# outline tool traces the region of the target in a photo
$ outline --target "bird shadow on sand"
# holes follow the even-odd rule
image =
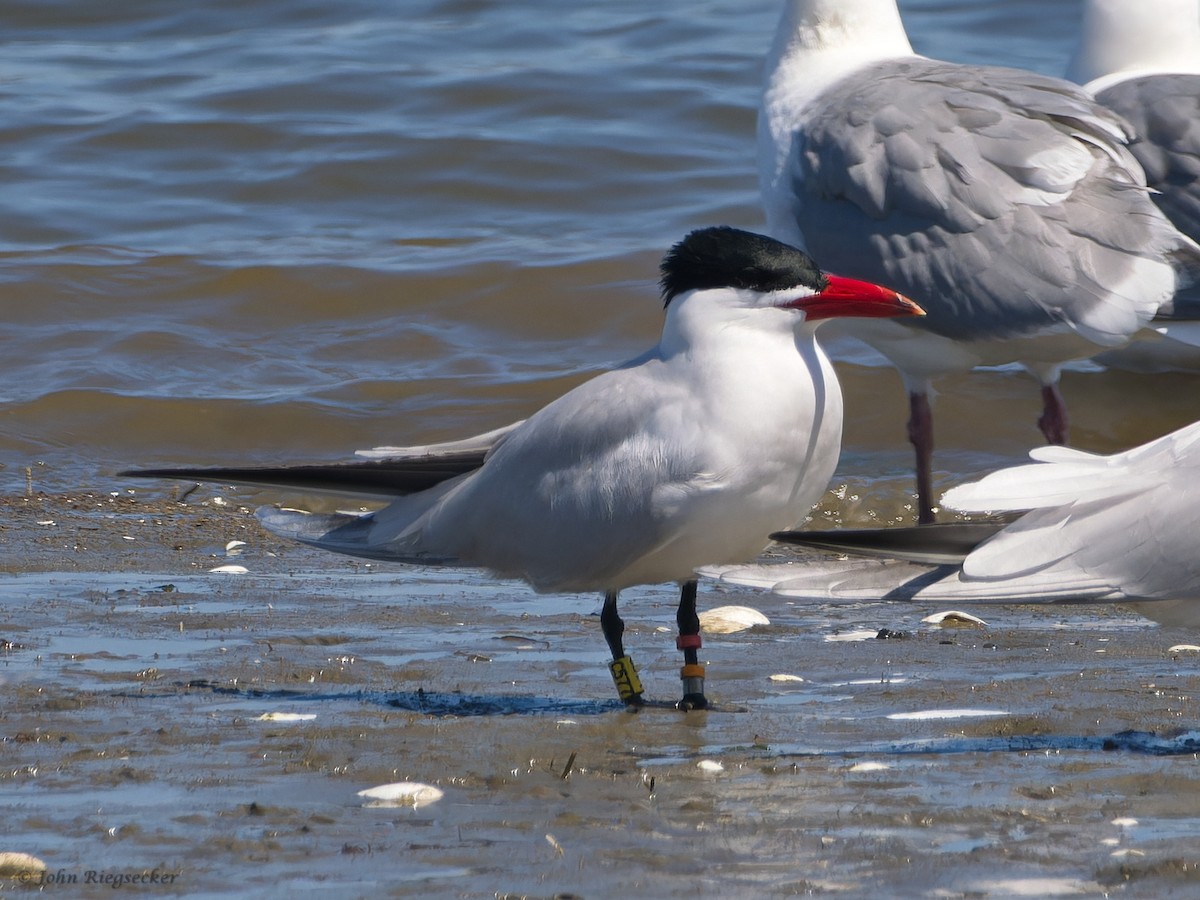
[[[618,700],[575,699],[513,694],[483,694],[418,690],[398,692],[371,691],[313,692],[282,688],[265,689],[219,684],[203,679],[166,685],[154,691],[120,692],[110,695],[118,698],[155,699],[177,698],[182,694],[207,693],[237,700],[299,704],[347,701],[437,717],[475,717],[525,715],[551,715],[593,716],[633,710]],[[771,743],[764,755],[776,758],[942,755],[952,754],[1010,752],[1123,752],[1159,756],[1200,754],[1200,730],[1177,729],[1168,734],[1128,729],[1108,736],[1056,735],[1026,735],[944,738],[873,742],[834,748],[822,748],[786,743]],[[649,701],[643,710],[675,709],[674,703]],[[716,707],[712,712],[747,712],[746,707]]]
[[[493,695],[419,690],[383,695],[379,698],[389,707],[436,716],[479,716],[529,714],[547,714],[595,715],[624,710],[626,706],[621,701],[581,700],[520,695]]]
[[[618,700],[593,700],[510,694],[477,694],[451,691],[445,692],[421,690],[398,692],[372,691],[316,692],[282,688],[257,688],[220,684],[201,679],[177,683],[159,690],[117,693],[114,697],[152,699],[176,698],[183,694],[206,693],[239,700],[296,703],[312,703],[348,701],[434,716],[470,717],[475,716],[566,714],[580,716],[605,714],[626,709],[625,704]]]

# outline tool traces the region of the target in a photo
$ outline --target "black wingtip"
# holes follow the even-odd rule
[[[202,469],[123,469],[116,473],[116,477],[125,477],[155,479],[187,479],[193,477],[188,473],[209,471]],[[200,477],[194,479],[202,481],[207,479]]]
[[[123,477],[171,479],[223,484],[237,484],[258,487],[281,488],[345,495],[359,495],[384,498],[416,493],[478,468],[483,462],[483,450],[449,457],[425,457],[409,459],[383,459],[358,462],[270,467],[197,467],[126,469],[117,474]]]
[[[783,543],[848,554],[940,564],[957,564],[962,562],[970,552],[1004,528],[1008,521],[935,523],[923,525],[869,529],[838,529],[822,531],[787,531],[770,534],[771,539]]]

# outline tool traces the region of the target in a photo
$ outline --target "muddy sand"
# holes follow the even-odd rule
[[[680,713],[664,704],[629,713],[615,701],[593,596],[545,596],[474,572],[373,565],[281,543],[257,527],[246,495],[203,487],[180,503],[164,491],[0,499],[0,806],[0,851],[34,856],[0,881],[0,893],[111,897],[115,891],[160,895],[543,897],[873,896],[902,897],[1193,897],[1200,893],[1200,714],[1198,637],[1111,607],[974,609],[987,626],[941,627],[920,621],[933,609],[894,604],[800,605],[753,591],[701,585],[702,609],[734,604],[760,609],[772,623],[704,639],[713,711]],[[628,648],[653,699],[671,702],[679,691],[673,588],[660,585],[623,594]],[[357,792],[402,781],[428,786],[432,802],[374,805]]]

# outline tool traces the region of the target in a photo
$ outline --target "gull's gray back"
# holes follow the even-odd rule
[[[807,112],[805,124],[797,130],[793,173],[797,220],[810,251],[829,270],[883,282],[920,301],[930,315],[916,324],[955,339],[1012,338],[1069,328],[1098,343],[1118,343],[1148,318],[1159,299],[1138,296],[1134,268],[1162,255],[1178,238],[1138,184],[1141,172],[1124,144],[1124,123],[1068,83],[1016,70],[991,67],[965,67],[918,58],[876,63],[835,84]]]
[[[1097,100],[1127,118],[1137,135],[1130,148],[1145,169],[1148,184],[1162,193],[1154,199],[1176,226],[1194,239],[1200,238],[1200,74],[1146,76],[1121,82],[1098,93]]]

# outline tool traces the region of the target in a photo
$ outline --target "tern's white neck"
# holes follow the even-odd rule
[[[726,358],[737,360],[778,351],[794,355],[798,331],[814,332],[815,325],[805,323],[802,315],[796,311],[759,305],[752,294],[728,288],[691,291],[674,299],[667,310],[660,347],[663,357],[686,357],[705,360],[714,365]]]
[[[1080,41],[1068,69],[1068,78],[1087,87],[1093,93],[1126,79],[1147,74],[1200,72],[1200,0],[1085,0]]]

